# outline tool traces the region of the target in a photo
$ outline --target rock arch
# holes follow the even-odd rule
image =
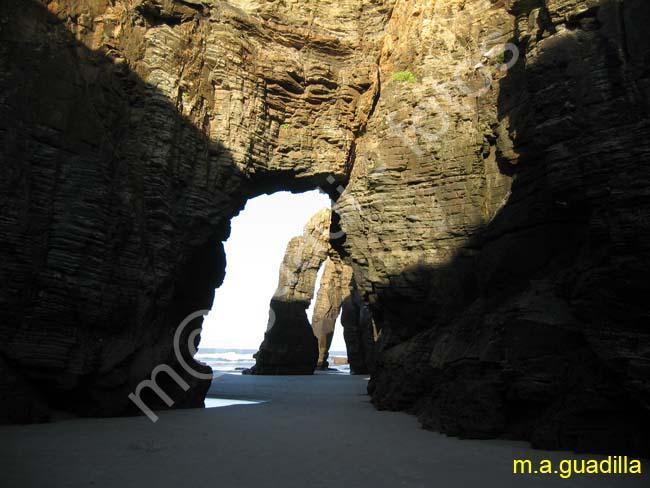
[[[315,214],[304,227],[303,235],[295,237],[288,243],[279,273],[278,286],[270,302],[269,320],[263,341],[256,355],[256,363],[246,374],[312,374],[316,368],[327,369],[327,359],[336,321],[345,301],[351,300],[352,268],[344,264],[337,252],[331,245],[331,221],[332,213],[327,207]],[[346,340],[353,340],[350,349],[355,372],[367,371],[365,364],[365,350],[374,348],[372,342],[355,342],[352,335],[361,333],[361,327],[368,327],[369,321],[360,321],[348,312],[344,326],[356,331],[346,334]],[[316,300],[311,324],[306,312],[314,297]],[[323,274],[317,291],[317,272],[324,266]]]
[[[358,291],[377,324],[378,350],[369,390],[377,407],[416,411],[426,427],[464,436],[533,439],[536,446],[650,453],[650,394],[646,283],[650,265],[646,243],[650,237],[648,83],[650,3],[643,0],[588,2],[576,0],[495,2],[487,0],[410,1],[310,2],[138,0],[36,1],[5,0],[0,3],[0,148],[2,155],[0,242],[0,418],[13,421],[43,419],[51,406],[87,414],[116,415],[128,410],[127,394],[160,363],[176,364],[171,342],[175,328],[188,313],[208,307],[225,265],[221,243],[229,234],[229,221],[252,196],[281,189],[299,191],[322,186],[336,201],[333,219],[345,236],[335,246],[354,274]],[[207,383],[190,378],[192,389],[175,393],[176,406],[200,405]],[[509,67],[514,45],[519,62]]]
[[[287,247],[279,273],[278,287],[270,302],[269,320],[263,341],[256,355],[256,363],[249,372],[253,374],[313,374],[318,357],[318,341],[314,335],[306,312],[313,298],[319,268],[327,258],[330,247],[329,239],[330,235],[331,212],[327,207],[315,214],[305,226],[303,235],[292,238]]]
[[[366,33],[380,31],[389,12],[382,4],[360,13],[352,4],[330,14],[357,34],[328,30],[329,20],[323,16],[307,29],[293,13],[272,12],[277,5],[260,4],[265,13],[248,4],[217,2],[212,4],[149,0],[138,2],[132,11],[125,2],[24,2],[9,0],[0,6],[3,24],[2,89],[9,102],[2,104],[3,198],[3,282],[0,333],[2,418],[7,421],[45,419],[50,405],[86,414],[117,415],[129,409],[128,393],[159,364],[178,365],[170,344],[175,329],[187,314],[210,307],[214,288],[222,282],[225,263],[221,242],[229,236],[229,220],[242,209],[247,198],[281,189],[299,191],[320,187],[336,199],[351,170],[354,135],[361,130],[376,93],[376,41],[361,49]],[[186,375],[191,391],[174,390],[175,406],[200,405],[208,383]],[[298,8],[308,15],[317,7],[303,3]],[[284,20],[277,24],[266,22],[269,12]],[[243,24],[252,35],[239,36]]]

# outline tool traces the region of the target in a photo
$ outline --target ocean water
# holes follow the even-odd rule
[[[248,349],[231,349],[209,348],[200,348],[195,356],[196,359],[209,365],[214,371],[234,373],[239,373],[244,369],[252,367],[256,362],[252,355],[258,350]]]
[[[209,365],[215,372],[228,373],[241,373],[242,370],[252,367],[255,363],[253,356],[257,351],[257,349],[234,349],[212,348],[200,348],[195,356],[196,359]],[[346,364],[340,364],[334,365],[334,357],[339,358],[346,358],[346,352],[338,351],[330,351],[330,368],[332,372],[349,373],[349,366],[345,360]]]

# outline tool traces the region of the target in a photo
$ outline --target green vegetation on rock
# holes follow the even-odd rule
[[[416,77],[409,71],[401,71],[393,74],[392,79],[395,81],[414,83],[417,81]]]

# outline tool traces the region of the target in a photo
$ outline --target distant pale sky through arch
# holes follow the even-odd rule
[[[239,215],[232,220],[230,238],[225,242],[226,262],[226,277],[221,287],[216,290],[214,302],[210,313],[204,321],[200,348],[245,349],[257,349],[263,339],[267,323],[270,300],[277,287],[279,269],[288,243],[291,238],[302,234],[304,225],[316,212],[324,207],[330,207],[330,201],[327,195],[315,190],[299,194],[280,192],[251,199]],[[342,330],[339,321],[331,350],[336,351],[345,351]],[[311,320],[314,298],[308,314]]]

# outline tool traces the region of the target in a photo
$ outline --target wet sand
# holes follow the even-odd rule
[[[365,377],[331,374],[319,374],[315,376],[271,377],[225,375],[214,379],[209,395],[221,398],[264,401],[216,408],[160,412],[160,420],[154,424],[145,417],[102,419],[74,419],[41,425],[0,427],[0,487],[147,487],[306,488],[339,486],[347,488],[362,487],[458,488],[477,487],[650,487],[650,477],[627,475],[573,476],[567,480],[557,475],[512,475],[513,459],[554,460],[596,457],[533,450],[522,442],[461,440],[422,430],[415,417],[402,413],[376,411],[365,394]]]

